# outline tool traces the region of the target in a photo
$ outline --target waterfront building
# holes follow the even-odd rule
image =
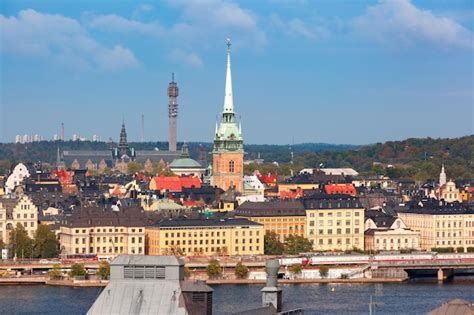
[[[235,211],[235,216],[241,218],[246,218],[255,222],[263,225],[265,231],[275,232],[278,236],[281,242],[290,235],[296,235],[306,237],[306,215],[304,206],[302,202],[298,200],[273,200],[275,201],[261,202],[243,202]]]
[[[401,218],[385,214],[378,211],[368,210],[370,211],[366,211],[365,230],[365,250],[379,251],[408,250],[406,249],[416,250],[420,250],[420,232],[414,231],[406,226]]]
[[[216,186],[226,191],[227,190],[234,187],[240,193],[243,189],[243,159],[244,153],[241,126],[237,124],[234,109],[232,83],[230,53],[230,41],[228,38],[227,45],[227,65],[224,104],[220,125],[216,126],[212,156],[212,173],[211,182],[212,186]]]
[[[474,210],[461,205],[452,205],[434,206],[429,206],[418,208],[405,209],[397,211],[398,215],[408,227],[416,231],[420,232],[420,245],[422,250],[431,250],[434,248],[444,248],[449,247],[457,249],[462,247],[464,251],[469,247],[474,247]]]
[[[96,254],[101,257],[114,257],[120,254],[144,255],[145,251],[145,228],[146,218],[143,212],[139,207],[103,206],[84,206],[80,207],[76,207],[71,215],[61,222],[60,233],[61,254]]]
[[[160,221],[153,225],[146,227],[147,249],[147,255],[168,255],[172,254],[189,256],[194,255],[199,255],[208,256],[220,254],[225,255],[262,255],[264,252],[264,226],[246,219],[231,218],[213,219],[190,219],[180,218],[178,219],[167,219]]]
[[[22,195],[16,198],[0,198],[0,234],[2,239],[5,244],[9,244],[13,241],[10,238],[10,233],[12,229],[16,228],[17,224],[21,224],[27,232],[29,237],[33,238],[38,226],[38,209],[28,195]]]
[[[213,289],[200,281],[186,281],[184,274],[184,260],[174,256],[138,256],[120,255],[110,265],[110,282],[98,297],[89,310],[87,315],[118,314],[156,314],[179,315],[193,314],[212,315],[212,297]]]
[[[364,249],[364,208],[357,198],[344,195],[328,195],[324,196],[314,196],[303,200],[306,211],[306,233],[307,237],[313,244],[313,249],[322,251],[337,250]]]

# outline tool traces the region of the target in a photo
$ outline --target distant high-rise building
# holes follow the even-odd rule
[[[230,39],[227,39],[227,63],[226,76],[224,104],[221,122],[216,128],[212,156],[212,184],[222,189],[226,190],[230,188],[234,188],[238,191],[242,191],[243,187],[243,155],[244,157],[243,140],[240,125],[237,124],[234,110],[232,86],[231,65],[230,55],[231,49]]]
[[[169,151],[177,151],[177,123],[178,109],[177,98],[179,94],[179,90],[177,84],[174,80],[174,72],[172,75],[172,80],[169,84],[168,90],[169,102],[168,106],[169,114]]]
[[[91,138],[92,142],[99,142],[100,140],[100,136],[99,136],[95,134],[91,136],[93,137]]]
[[[61,123],[61,127],[60,140],[63,141],[65,140],[64,127],[64,123]]]

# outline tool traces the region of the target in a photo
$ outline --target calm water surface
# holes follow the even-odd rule
[[[428,279],[417,280],[400,284],[341,284],[283,285],[284,309],[304,308],[306,314],[368,314],[370,296],[372,295],[376,303],[376,314],[423,314],[445,302],[457,297],[474,301],[474,278],[456,278],[453,282],[438,284],[436,280]],[[100,292],[100,288],[75,288],[38,285],[34,286],[0,286],[0,314],[85,314]],[[260,285],[219,285],[214,287],[214,314],[227,314],[259,306],[261,301]],[[335,292],[330,291],[335,287]]]

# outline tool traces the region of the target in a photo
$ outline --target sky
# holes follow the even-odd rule
[[[343,144],[364,144],[417,137],[456,137],[474,134],[474,2],[470,0],[411,1],[407,0],[377,1],[248,0],[244,1],[207,0],[133,1],[42,1],[2,0],[0,6],[0,142],[13,142],[16,134],[39,134],[48,140],[60,132],[60,123],[64,122],[66,139],[77,133],[88,138],[97,133],[104,140],[118,141],[122,119],[126,123],[129,141],[139,141],[141,134],[141,115],[145,114],[145,141],[168,141],[167,87],[173,71],[179,87],[178,141],[211,142],[223,105],[225,80],[226,38],[232,38],[232,68],[235,110],[241,119],[244,142],[255,144],[282,144],[312,142]]]

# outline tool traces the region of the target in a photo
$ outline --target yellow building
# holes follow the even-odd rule
[[[364,209],[357,198],[351,197],[334,195],[333,197],[327,196],[316,197],[304,200],[306,211],[306,229],[307,237],[313,244],[314,250],[328,251],[333,250],[347,250],[355,248],[364,249]]]
[[[0,198],[0,234],[2,239],[6,244],[10,244],[10,231],[16,227],[18,223],[22,225],[28,233],[29,237],[33,238],[38,226],[38,209],[27,195],[22,195],[17,198]]]
[[[184,219],[164,220],[146,228],[147,246],[147,255],[168,255],[172,254],[189,256],[194,255],[201,255],[205,256],[218,255],[262,255],[264,252],[264,236],[265,232],[262,225],[253,222],[245,219],[235,219],[228,218],[224,219]]]
[[[100,257],[114,257],[120,254],[126,254],[145,255],[145,219],[144,215],[140,208],[132,207],[115,208],[119,211],[113,211],[110,207],[106,208],[94,206],[87,207],[75,208],[72,216],[68,217],[66,221],[62,222],[60,229],[60,242],[61,254],[96,254]]]
[[[275,232],[279,237],[280,241],[284,241],[289,235],[296,235],[306,237],[305,229],[306,225],[306,215],[304,206],[302,202],[298,200],[274,200],[276,201],[260,202],[245,202],[238,207],[235,211],[235,217],[246,218],[264,226],[265,231]]]
[[[404,210],[398,212],[398,216],[402,219],[409,228],[420,232],[420,241],[422,250],[430,250],[433,248],[444,248],[449,247],[456,248],[463,247],[465,251],[467,247],[474,247],[474,210],[463,207],[464,206],[448,206],[429,208],[420,208]]]

